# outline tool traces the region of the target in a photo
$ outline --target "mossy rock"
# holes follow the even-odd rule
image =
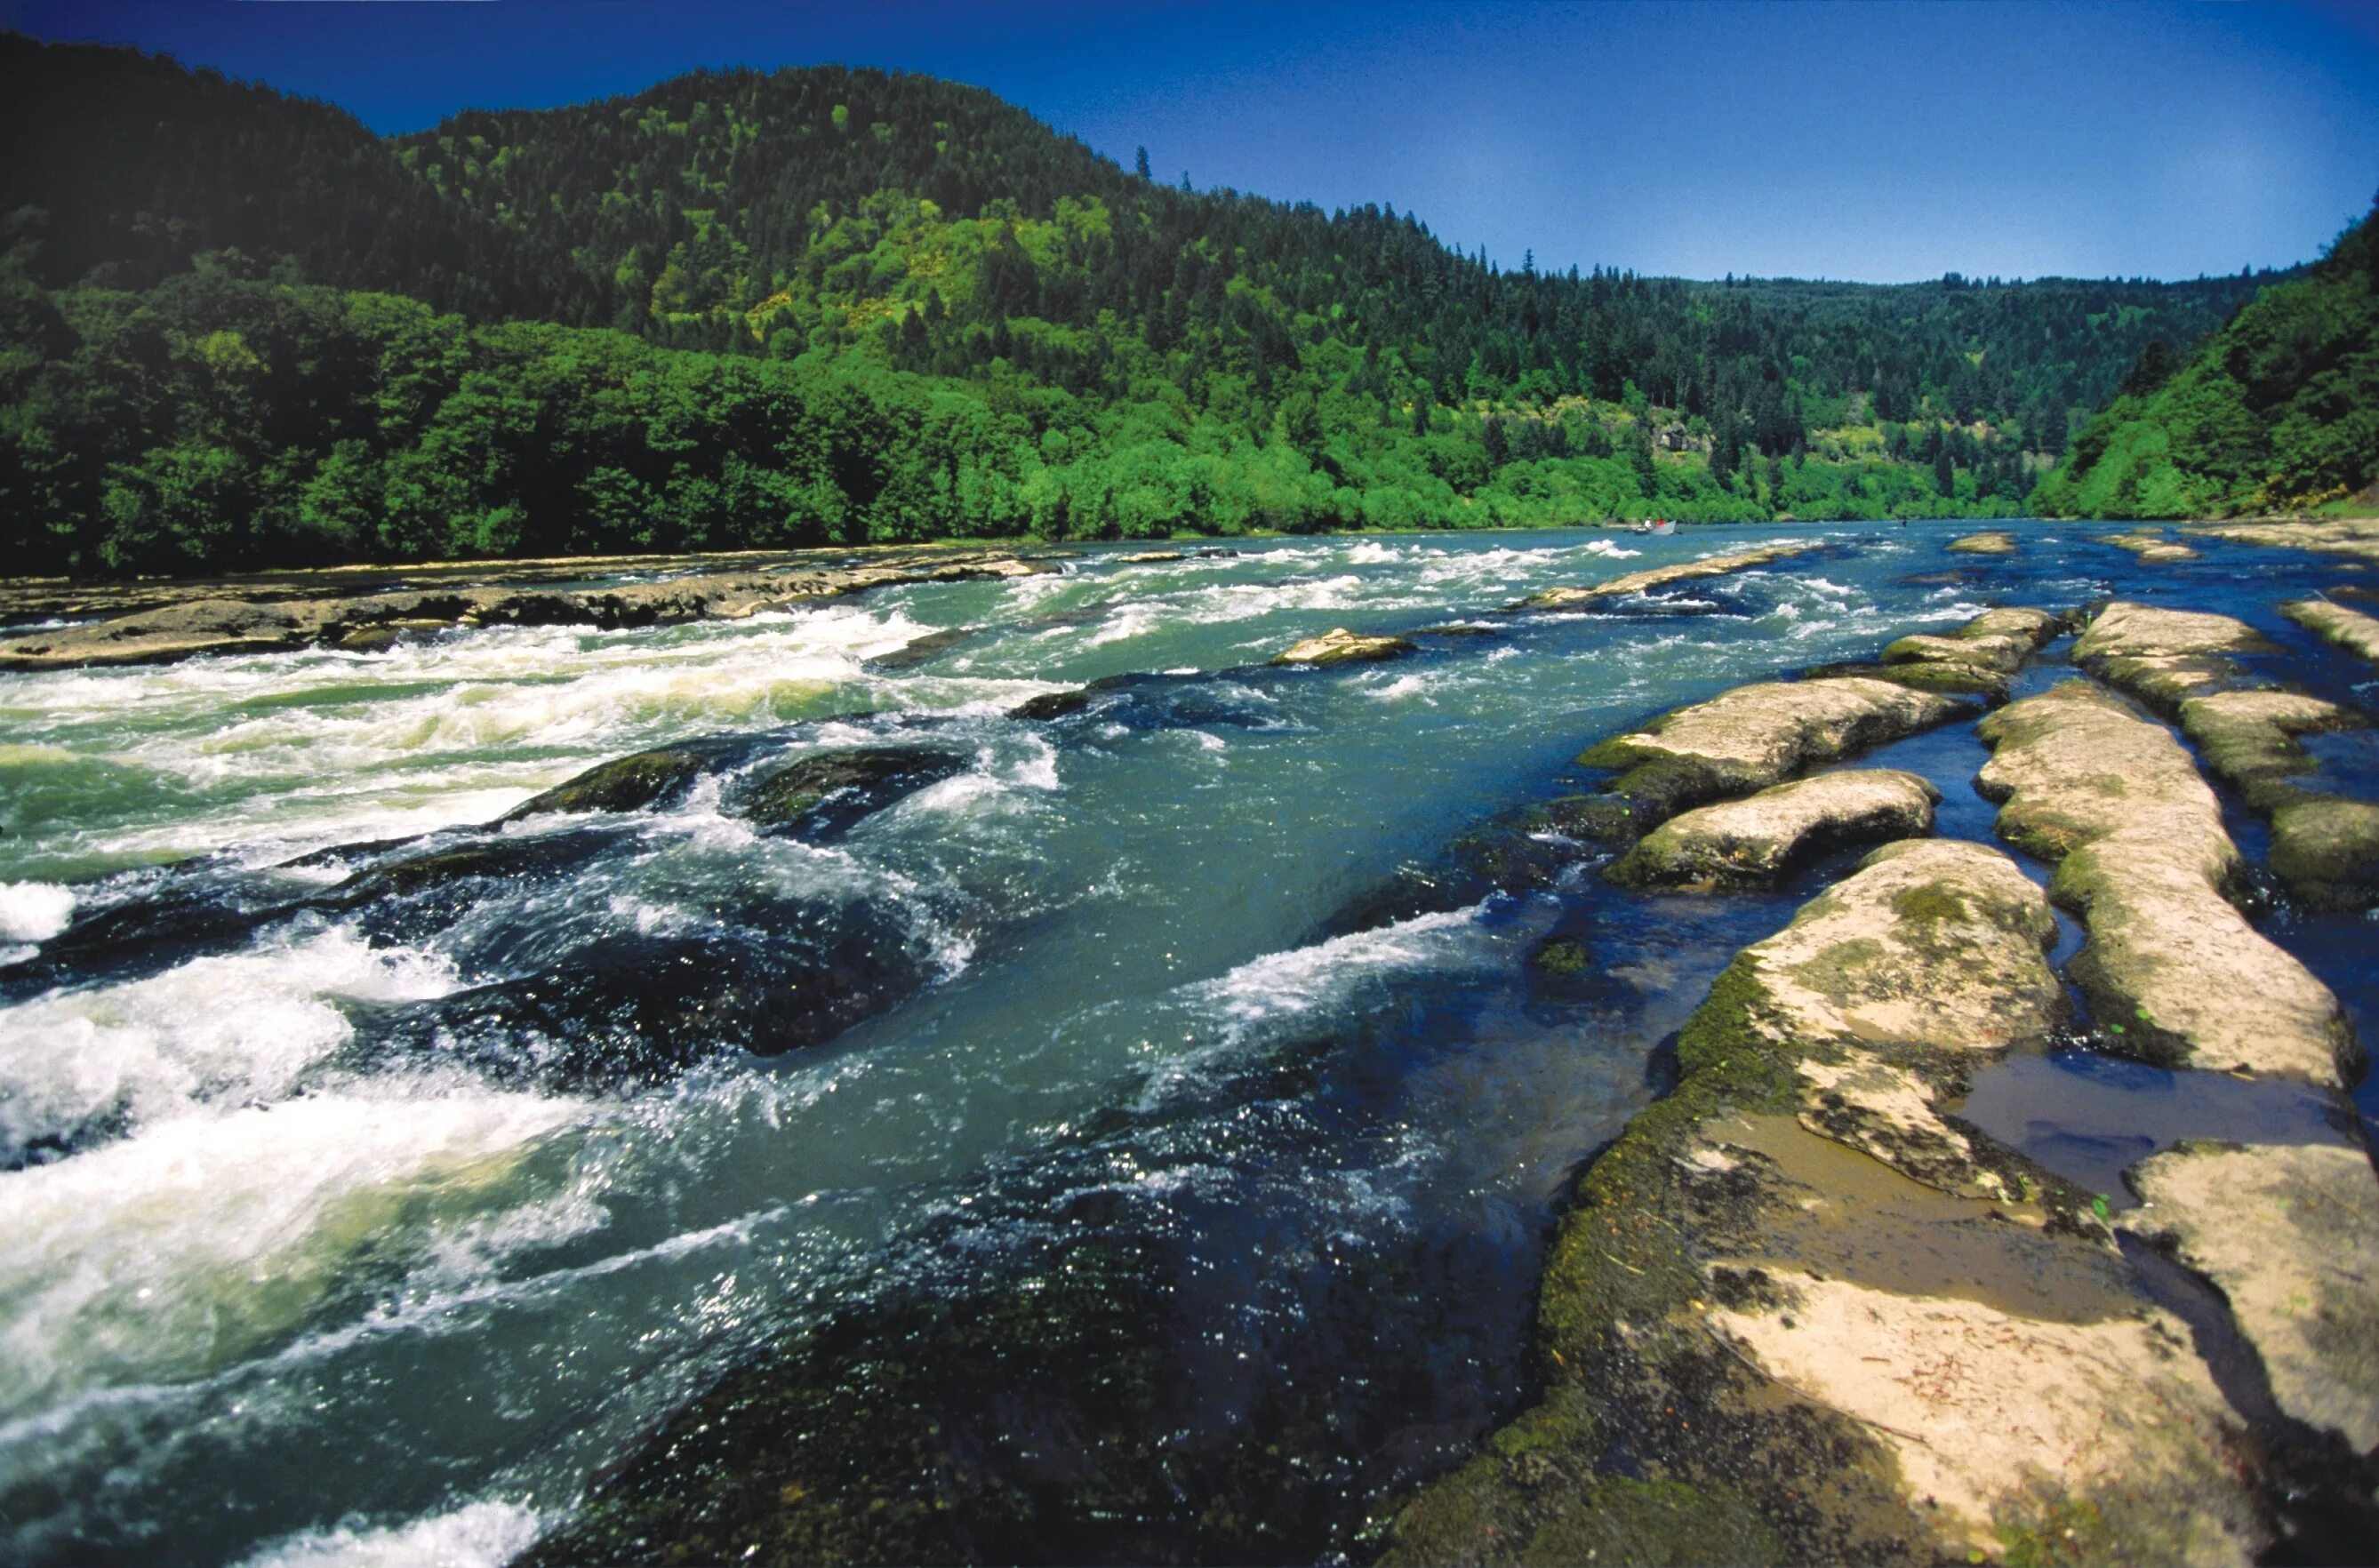
[[[917,747],[875,747],[804,757],[738,787],[727,803],[731,813],[767,829],[814,838],[839,832],[914,791],[963,771],[968,759],[944,751]]]
[[[687,787],[706,766],[710,757],[703,752],[685,748],[663,748],[634,754],[597,766],[536,796],[507,814],[503,820],[511,821],[545,814],[633,811],[646,808]]]

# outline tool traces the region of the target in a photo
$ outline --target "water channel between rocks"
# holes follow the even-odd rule
[[[2208,543],[2203,561],[2150,567],[2071,526],[2026,525],[2013,558],[1946,554],[1956,525],[1824,525],[1642,537],[1589,531],[1268,541],[1165,562],[1089,547],[1060,576],[909,586],[740,621],[603,633],[554,627],[453,632],[369,656],[312,651],[0,678],[0,1521],[14,1559],[211,1562],[364,1554],[500,1562],[570,1514],[590,1478],[700,1390],[774,1347],[865,1348],[877,1393],[797,1390],[814,1413],[924,1397],[936,1419],[982,1435],[984,1474],[1079,1500],[985,1550],[1057,1559],[1359,1554],[1367,1526],[1518,1404],[1543,1240],[1579,1166],[1664,1086],[1663,1046],[1737,948],[1775,930],[1847,857],[1756,896],[1636,896],[1579,866],[1552,888],[1347,931],[1340,911],[1478,820],[1573,787],[1576,751],[1653,712],[2015,604],[2067,609],[2112,595],[2240,616],[2279,643],[2316,694],[2379,706],[2374,672],[2280,620],[2276,605],[2358,575],[2317,558]],[[2118,1206],[2124,1165],[2180,1138],[2351,1139],[2305,1091],[2142,1067],[2073,1049],[1985,1071],[1959,1115]],[[770,832],[740,802],[782,758],[888,746],[936,760],[864,818]],[[706,771],[651,810],[480,826],[596,762],[700,740]],[[1527,594],[1773,537],[1822,545],[1775,566],[1556,614],[1496,615]],[[2371,919],[2301,911],[2271,896],[2258,923],[2337,992],[2362,1039],[2379,1039]],[[1971,785],[1987,752],[1963,723],[1869,754],[1933,778],[1942,835],[1990,840],[1994,812]],[[1400,633],[1455,621],[1491,626],[1383,664],[1274,670],[1268,656],[1332,627]],[[2315,748],[2327,778],[2379,794],[2379,751],[2346,736]],[[1043,721],[1008,716],[1033,696],[1128,675],[1082,710]],[[827,1444],[871,1465],[899,1464],[859,1429]],[[1549,937],[1576,942],[1582,968],[1529,961]],[[2066,674],[2059,643],[2023,678],[2030,691]],[[436,878],[401,870],[427,850],[456,851]],[[2233,833],[2260,863],[2262,833],[2233,802]]]

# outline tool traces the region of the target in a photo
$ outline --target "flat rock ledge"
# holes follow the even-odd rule
[[[1945,548],[1951,552],[1995,556],[2011,555],[2018,552],[2018,541],[2012,533],[2002,531],[1989,531],[1962,537],[1949,543]]]
[[[2191,525],[2183,531],[2191,535],[2216,537],[2238,543],[2341,556],[2379,564],[2379,518],[2341,518],[2319,520],[2257,520]]]
[[[2184,543],[2171,539],[2159,531],[2140,528],[2125,535],[2097,536],[2097,542],[2108,544],[2133,553],[2145,564],[2161,564],[2198,559],[2200,552]]]
[[[2243,863],[2222,825],[2219,804],[2185,750],[2164,727],[2136,714],[2121,699],[2085,681],[2072,681],[1993,713],[1979,729],[1995,752],[1976,780],[1983,794],[2002,803],[1997,829],[2008,842],[2058,866],[2050,896],[2085,921],[2089,939],[2070,968],[2113,1046],[2158,1063],[2288,1078],[2329,1088],[2341,1086],[2361,1059],[2334,995],[2294,959],[2256,932],[2225,895],[2243,880]]]
[[[2328,601],[2317,599],[2293,602],[2281,606],[2281,613],[2332,644],[2373,663],[2379,664],[2379,619]]]
[[[1875,677],[1931,690],[1977,694],[1996,703],[2006,701],[2012,678],[2040,648],[2055,637],[2066,623],[2063,618],[2037,609],[2006,608],[1991,609],[1948,634],[1911,634],[1888,645]]]
[[[2240,1330],[2259,1353],[2279,1409],[2310,1426],[2340,1433],[2356,1455],[2379,1450],[2379,1180],[2363,1151],[2342,1144],[2261,1146],[2192,1141],[2148,1158],[2128,1175],[2144,1205],[2126,1217],[2124,1227],[2162,1245],[2220,1288]]]
[[[45,632],[0,645],[0,672],[163,663],[198,656],[284,651],[316,645],[363,653],[385,651],[404,633],[499,624],[586,624],[606,629],[747,617],[765,610],[882,587],[924,583],[1025,577],[1062,572],[1057,560],[997,551],[921,549],[855,566],[774,572],[713,572],[587,589],[538,585],[456,586],[375,593],[318,593],[309,597],[218,597],[182,599],[91,623]],[[489,575],[502,574],[505,563],[489,562]]]
[[[1344,628],[1335,628],[1322,634],[1299,641],[1270,660],[1274,665],[1322,667],[1344,663],[1385,660],[1414,651],[1416,645],[1402,636],[1359,634]]]
[[[1845,677],[1744,685],[1658,718],[1639,730],[1607,740],[1578,756],[1581,766],[1621,770],[1607,787],[1594,831],[1606,838],[1640,832],[1676,813],[1711,801],[1764,790],[1817,765],[1832,762],[1980,711],[1974,703],[1878,679]]]
[[[2230,1416],[2184,1324],[2150,1300],[2080,1196],[1935,1111],[1973,1067],[2056,1025],[2062,994],[2042,950],[2055,925],[2043,895],[2003,853],[1971,843],[1915,840],[1884,847],[1773,937],[1741,953],[1678,1038],[1679,1084],[1591,1165],[1556,1236],[1539,1303],[1543,1396],[1462,1469],[1427,1489],[1395,1520],[1385,1561],[1393,1563],[1954,1561],[2244,1562],[2268,1540]]]
[[[1930,834],[1939,791],[1914,773],[1883,768],[1831,772],[1772,787],[1751,796],[1685,812],[1656,828],[1607,870],[1612,879],[1632,886],[1710,889],[1757,886],[1771,882],[1793,863],[1825,849],[1863,842]]]
[[[1603,598],[1638,593],[1672,583],[1723,575],[1755,568],[1818,548],[1813,543],[1783,543],[1722,553],[1696,561],[1632,572],[1589,586],[1560,586],[1548,589],[1519,601],[1513,609],[1552,609],[1569,608]]]
[[[2361,714],[2325,700],[2277,689],[2252,676],[2232,656],[2277,651],[2246,623],[2225,616],[2117,603],[2108,607],[2077,643],[2077,657],[2098,678],[2173,719],[2199,747],[2205,767],[2274,826],[2268,863],[2299,899],[2320,908],[2349,908],[2379,894],[2379,805],[2306,789],[2296,780],[2315,769],[2299,736],[2365,728]]]

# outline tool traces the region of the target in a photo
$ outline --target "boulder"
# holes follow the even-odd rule
[[[640,810],[683,789],[704,769],[709,759],[705,753],[683,748],[659,748],[605,762],[540,793],[505,815],[506,822],[549,813],[618,812]]]
[[[1414,650],[1415,644],[1401,636],[1359,634],[1339,627],[1322,634],[1299,641],[1269,661],[1274,665],[1321,667],[1344,663],[1391,659]]]
[[[2019,543],[2011,533],[2001,531],[1991,531],[1962,537],[1944,547],[1952,552],[1996,556],[2011,555],[2017,552]]]
[[[2345,1143],[2247,1147],[2192,1141],[2145,1159],[2128,1176],[2145,1205],[2126,1218],[2125,1228],[2172,1246],[2180,1259],[2220,1287],[2240,1329],[2259,1353],[2279,1408],[2312,1426],[2340,1431],[2357,1454],[2379,1450],[2379,1182],[2365,1153]]]
[[[1832,772],[1769,788],[1751,796],[1687,811],[1654,829],[1606,873],[1627,885],[1713,887],[1754,886],[1772,881],[1793,862],[1823,849],[1861,841],[1929,834],[1938,793],[1926,778],[1909,772],[1878,769]]]
[[[764,827],[814,838],[836,834],[912,792],[965,770],[969,759],[942,750],[910,746],[886,746],[824,754],[803,758],[763,774],[731,791],[726,809]]]
[[[2335,996],[2298,961],[2258,934],[2224,895],[2242,881],[2243,865],[2223,826],[2217,802],[2178,740],[2108,693],[2076,680],[1999,711],[1984,720],[1980,733],[1995,749],[1976,786],[2002,806],[1997,826],[2001,838],[2058,867],[2050,896],[2085,920],[2089,940],[2070,969],[2114,1045],[2155,1062],[2284,1077],[2335,1087],[2360,1059]]]

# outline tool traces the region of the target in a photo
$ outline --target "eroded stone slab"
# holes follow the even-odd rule
[[[2281,606],[2281,613],[2333,644],[2373,663],[2379,663],[2379,619],[2323,599],[2292,602]],[[2379,550],[2374,550],[2374,559],[2379,559]]]
[[[2219,804],[2188,754],[2168,731],[2088,681],[2070,681],[1994,713],[1980,728],[1995,753],[1976,781],[1985,795],[2003,802],[1998,830],[2010,842],[2059,866],[2050,895],[2085,919],[2090,939],[2071,968],[2101,1024],[2124,1047],[2149,1059],[2213,1069],[2248,1071],[2336,1087],[2359,1058],[2335,996],[2298,961],[2258,934],[2224,895],[2241,879],[2242,863],[2222,824]]]
[[[1673,583],[1728,574],[1761,566],[1818,548],[1811,543],[1783,543],[1721,553],[1695,561],[1628,573],[1588,586],[1557,586],[1521,600],[1516,608],[1548,609],[1568,608],[1602,598],[1637,593]]]
[[[2240,1328],[2260,1353],[2281,1409],[2310,1424],[2340,1431],[2359,1454],[2379,1449],[2379,1180],[2362,1152],[2342,1144],[2244,1147],[2193,1142],[2154,1155],[2129,1176],[2145,1205],[2128,1220],[2128,1229],[2177,1241],[2180,1259],[2221,1287]]]
[[[2184,1562],[2243,1562],[2265,1544],[2245,1455],[2185,1327],[2152,1302],[2076,1196],[1938,1115],[1940,1097],[1966,1067],[2047,1031],[2062,999],[2042,947],[2054,925],[2044,896],[2003,853],[1974,844],[1920,840],[1886,846],[1777,935],[1740,954],[1679,1036],[1679,1088],[1640,1116],[1589,1170],[1556,1238],[1539,1301],[1546,1394],[1463,1469],[1432,1486],[1396,1523],[1388,1562],[1528,1562],[1575,1489],[1619,1463],[1658,1471],[1715,1507],[1750,1505],[1777,1526],[1785,1561],[1925,1561],[2072,1554],[2075,1525],[2101,1532],[2093,1551]],[[1648,1519],[1598,1545],[1618,1562],[1678,1561],[1679,1537]]]
[[[2057,1502],[2092,1500],[2098,1514],[2119,1507],[2127,1525],[2126,1560],[2218,1565],[2251,1561],[2263,1538],[2252,1502],[2225,1470],[2227,1406],[2180,1322],[2159,1310],[2078,1324],[2019,1316],[1975,1301],[1898,1295],[1839,1280],[1776,1271],[1771,1276],[1789,1310],[1716,1312],[1712,1321],[1777,1380],[1863,1422],[1890,1449],[1912,1495],[1922,1499],[1950,1543],[1995,1558],[2006,1550],[2007,1538],[2046,1526]],[[2132,1534],[2144,1520],[2158,1538]]]
[[[1797,859],[1830,846],[1930,833],[1939,791],[1919,775],[1898,770],[1844,770],[1779,785],[1748,797],[1688,811],[1656,828],[1608,871],[1612,878],[1632,885],[1718,887],[1754,886],[1771,881]]]
[[[1580,755],[1581,765],[1624,770],[1609,789],[1646,823],[1725,795],[1747,793],[1772,786],[1813,765],[1833,761],[1979,711],[1973,703],[1876,679],[1848,678],[1748,684],[1660,717],[1639,730],[1608,740]]]

